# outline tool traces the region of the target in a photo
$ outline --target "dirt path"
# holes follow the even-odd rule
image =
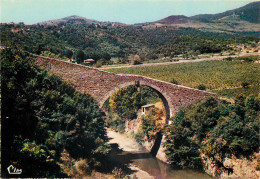
[[[108,138],[110,138],[109,142],[110,144],[114,144],[114,143],[118,144],[119,148],[123,150],[123,151],[132,152],[143,152],[143,150],[142,148],[135,140],[128,137],[122,134],[115,132],[111,130],[107,129],[107,134]],[[137,178],[135,177],[142,179],[153,179],[154,177],[150,175],[145,171],[142,170],[136,166],[132,165],[134,164],[129,164],[129,166],[128,167],[135,172],[127,177],[132,178]]]
[[[260,54],[260,52],[255,52],[253,53],[243,53],[237,56],[222,56],[206,58],[201,59],[187,60],[181,60],[174,62],[155,63],[151,63],[136,65],[130,65],[114,67],[109,67],[99,68],[100,70],[113,69],[122,68],[139,67],[157,66],[164,65],[178,64],[185,63],[191,63],[204,61],[219,60],[223,60],[224,58],[231,57],[239,57],[253,55],[259,56]]]
[[[107,132],[108,137],[112,139],[109,140],[110,145],[112,143],[116,143],[120,146],[118,147],[124,151],[131,152],[141,152],[143,151],[141,147],[135,140],[130,138],[125,135],[118,133],[108,129]]]

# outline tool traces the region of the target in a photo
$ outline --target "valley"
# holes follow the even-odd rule
[[[108,10],[100,4],[104,0],[90,2],[80,1],[83,11],[73,11],[73,6],[80,2],[63,0],[56,12],[50,10],[56,1],[45,3],[41,6],[49,5],[45,12],[56,17],[30,24],[9,22],[0,23],[1,100],[1,178],[12,178],[15,174],[22,178],[129,178],[191,179],[196,178],[253,178],[260,178],[259,132],[260,96],[259,78],[260,74],[260,1],[251,2],[241,7],[213,14],[198,14],[200,9],[190,9],[195,15],[170,14],[150,21],[130,24],[122,22],[104,21],[85,17],[84,13],[91,6],[96,3],[94,10],[88,11],[95,15],[100,9],[108,17],[112,17],[114,7],[124,2],[116,1]],[[14,0],[11,5],[22,10],[32,6],[26,7]],[[10,171],[10,166],[21,169],[19,175]],[[70,4],[69,13],[60,13],[62,8]],[[166,1],[174,8],[176,4],[185,2]],[[130,12],[145,15],[146,11],[138,12],[134,9]],[[7,7],[8,1],[2,1],[0,5]],[[218,7],[211,7],[208,12],[214,12]],[[138,1],[130,1],[138,7]],[[203,5],[209,4],[202,1],[197,1]],[[56,16],[51,13],[60,14]]]

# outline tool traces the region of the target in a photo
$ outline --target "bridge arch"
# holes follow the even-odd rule
[[[166,113],[166,117],[167,121],[170,117],[172,117],[171,109],[168,100],[170,99],[168,95],[160,91],[159,87],[156,86],[152,84],[148,84],[144,81],[133,81],[135,80],[123,83],[120,84],[111,90],[105,95],[104,96],[103,100],[99,102],[101,108],[103,108],[103,106],[104,104],[111,95],[121,89],[132,85],[145,86],[149,87],[157,93],[159,97],[162,101],[164,105]]]
[[[35,56],[36,60],[35,61],[37,65],[45,68],[60,76],[63,79],[73,84],[78,91],[92,95],[96,100],[101,108],[108,98],[108,97],[121,88],[137,84],[143,86],[147,86],[152,88],[159,96],[162,100],[164,104],[166,111],[167,119],[173,116],[179,109],[188,105],[194,103],[198,100],[202,100],[207,98],[211,96],[217,98],[216,94],[187,87],[166,82],[138,75],[115,74],[113,73],[102,71],[98,69],[84,66],[63,61],[40,56]],[[156,138],[155,144],[151,151],[151,152],[155,157],[161,145],[162,140],[162,136],[159,132]]]

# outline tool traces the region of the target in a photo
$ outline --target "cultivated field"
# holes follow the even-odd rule
[[[107,69],[107,71],[116,73],[131,74],[136,74],[145,76],[165,81],[170,82],[174,79],[181,85],[196,88],[201,84],[206,85],[207,91],[211,91],[227,97],[234,97],[238,94],[253,95],[258,95],[259,91],[260,64],[255,62],[231,61],[205,61],[201,62],[195,63],[178,64],[161,66],[139,67],[137,68],[133,67],[129,68]],[[244,83],[250,84],[247,88],[243,88],[242,85]]]

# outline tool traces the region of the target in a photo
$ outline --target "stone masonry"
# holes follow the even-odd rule
[[[216,94],[187,87],[179,85],[177,85],[162,81],[142,76],[136,75],[116,74],[99,70],[98,69],[85,66],[62,61],[45,57],[40,56],[36,56],[36,64],[49,70],[53,73],[59,76],[63,79],[71,83],[75,86],[77,90],[84,93],[88,93],[94,97],[98,103],[101,108],[109,96],[121,88],[126,87],[130,85],[141,85],[148,86],[152,88],[158,93],[164,104],[168,118],[173,116],[175,112],[177,112],[179,108],[184,107],[199,100],[202,100],[210,96],[217,97]]]

